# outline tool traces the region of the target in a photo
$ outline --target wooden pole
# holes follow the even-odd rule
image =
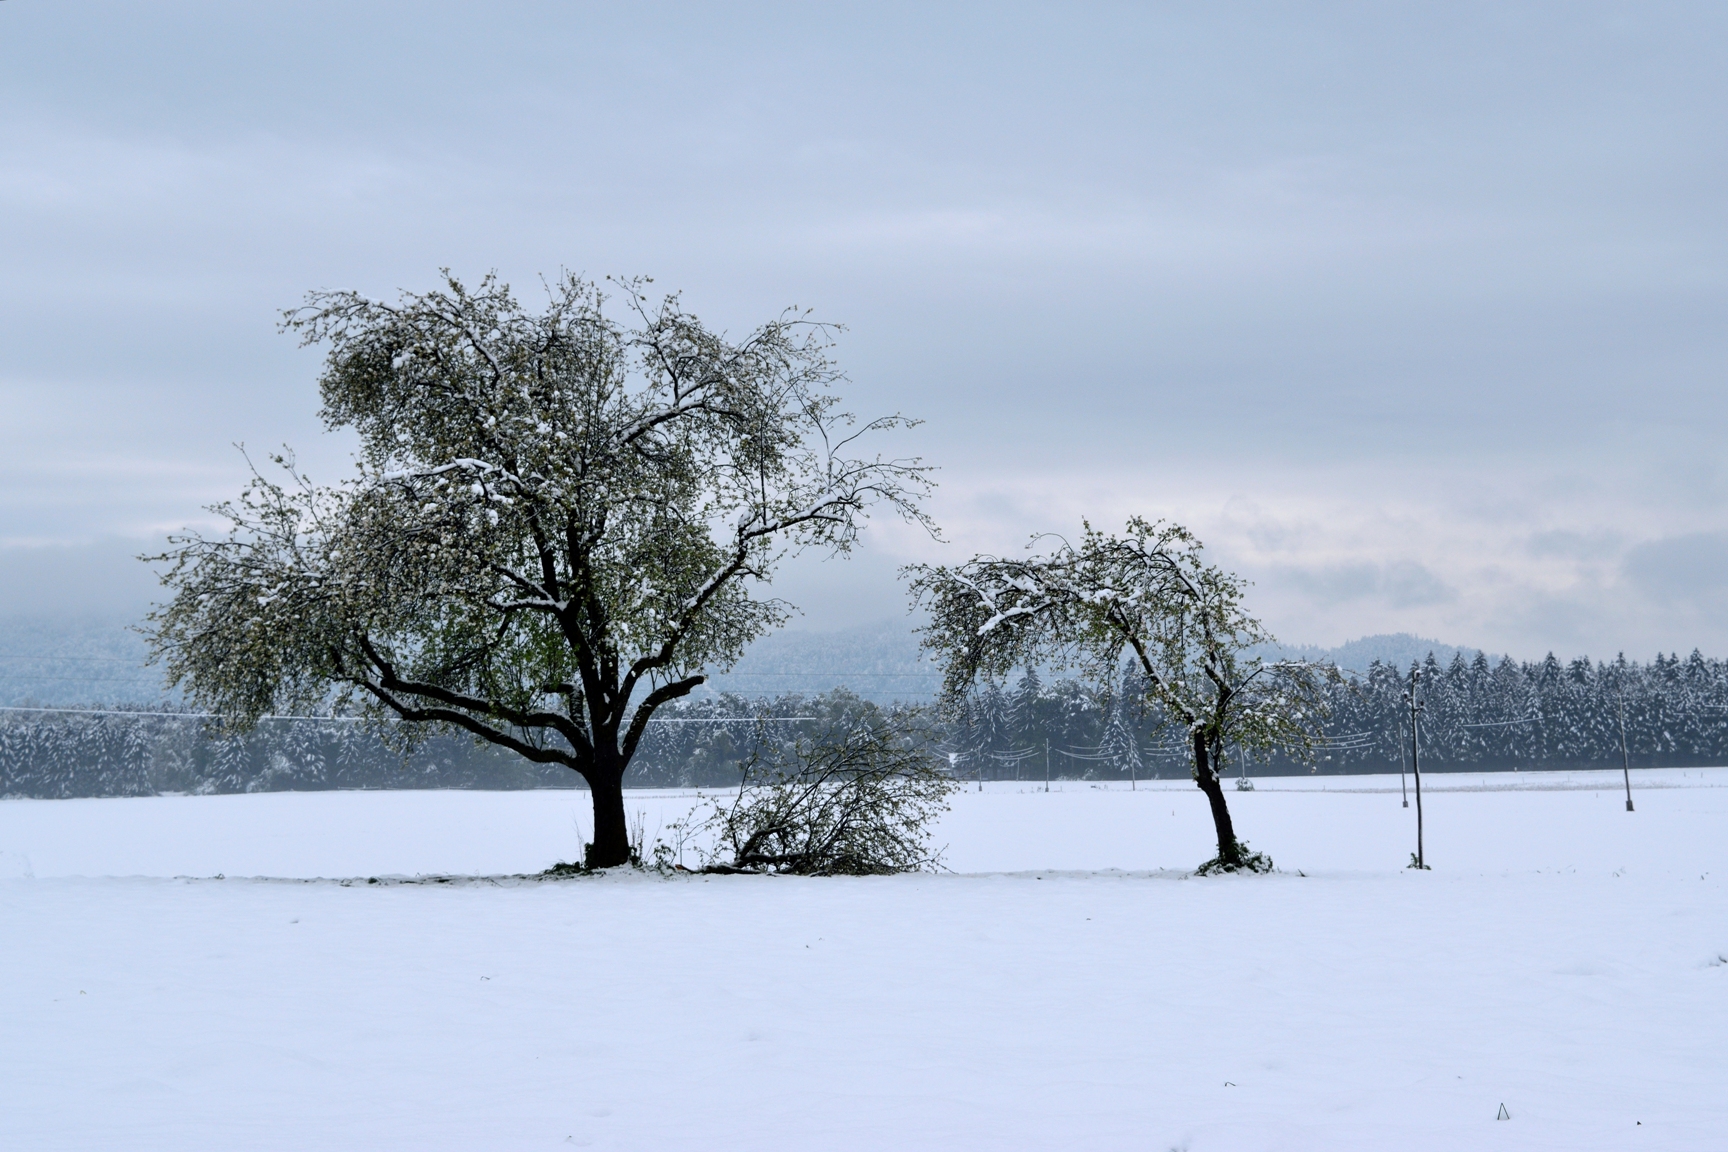
[[[1407,784],[1406,762],[1400,747],[1400,781],[1402,808],[1409,808]]]
[[[1423,839],[1423,820],[1422,799],[1420,783],[1418,718],[1421,707],[1416,697],[1420,676],[1420,669],[1413,666],[1411,675],[1410,702],[1412,741],[1412,771],[1416,804],[1418,845],[1416,855],[1416,868],[1426,870]]]
[[[1626,811],[1631,812],[1635,810],[1630,790],[1629,773],[1629,755],[1625,727],[1623,689],[1617,684],[1618,715],[1619,721],[1620,740],[1622,745],[1623,761],[1623,772],[1626,794]]]

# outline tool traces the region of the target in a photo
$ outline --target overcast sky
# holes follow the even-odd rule
[[[1256,581],[1251,603],[1282,639],[1328,645],[1373,632],[1412,631],[1526,657],[1728,647],[1728,226],[1728,5],[1691,4],[697,6],[437,3],[115,4],[7,0],[0,21],[0,612],[132,611],[152,590],[130,555],[239,488],[244,467],[232,444],[291,445],[320,477],[344,475],[347,443],[319,431],[315,354],[276,332],[277,313],[317,286],[389,294],[495,268],[527,295],[542,272],[649,273],[711,322],[741,332],[795,302],[850,326],[840,349],[852,408],[925,417],[904,444],[942,468],[934,511],[952,542],[941,547],[886,524],[850,564],[801,564],[780,582],[820,628],[901,613],[897,563],[1017,550],[1031,532],[1162,515],[1194,527],[1217,559]]]

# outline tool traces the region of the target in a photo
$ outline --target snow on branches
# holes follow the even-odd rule
[[[785,617],[785,604],[750,594],[790,551],[848,552],[873,506],[935,530],[919,505],[930,484],[919,460],[861,453],[858,440],[911,425],[898,415],[859,424],[831,391],[844,378],[828,356],[835,329],[790,311],[736,342],[705,327],[671,295],[652,305],[643,280],[615,281],[627,322],[613,320],[600,287],[570,275],[551,284],[545,310],[531,313],[491,276],[471,290],[447,274],[445,288],[384,303],[350,292],[318,292],[285,316],[284,328],[329,349],[320,382],[325,425],[359,432],[359,475],[331,489],[257,479],[240,505],[216,508],[232,527],[226,539],[180,538],[165,557],[172,599],[152,616],[154,648],[198,701],[241,722],[335,688],[385,715],[458,728],[537,762],[568,765],[600,792],[614,792],[654,709],[685,695]],[[624,854],[621,801],[596,824],[600,858]]]
[[[1322,740],[1329,684],[1339,679],[1335,668],[1306,661],[1264,660],[1252,652],[1271,644],[1271,637],[1243,608],[1244,581],[1205,562],[1199,542],[1179,525],[1133,518],[1119,537],[1086,526],[1078,546],[1058,537],[1034,537],[1029,550],[1047,538],[1059,541],[1049,552],[1018,558],[980,556],[958,567],[910,567],[912,596],[932,612],[923,642],[945,665],[944,697],[957,701],[978,678],[998,681],[1017,666],[1073,667],[1106,689],[1114,683],[1125,658],[1141,672],[1142,708],[1162,712],[1187,731],[1196,781],[1212,802],[1222,866],[1233,867],[1252,859],[1236,841],[1218,781],[1225,748],[1305,754]]]

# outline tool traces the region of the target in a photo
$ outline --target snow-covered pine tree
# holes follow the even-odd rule
[[[1010,746],[1023,748],[1041,746],[1049,737],[1048,709],[1044,686],[1036,668],[1028,668],[1021,677],[1007,703],[1007,727]]]
[[[1143,774],[1144,768],[1132,714],[1135,701],[1144,697],[1131,694],[1138,690],[1143,692],[1144,674],[1137,676],[1133,668],[1124,671],[1117,690],[1111,694],[1108,706],[1108,718],[1100,745],[1101,753],[1109,758],[1108,762],[1115,771],[1129,779],[1133,787]]]
[[[985,682],[974,695],[972,714],[973,726],[973,742],[968,751],[975,759],[984,778],[997,779],[1006,774],[1008,761],[1002,758],[1015,749],[1007,697],[995,682]]]

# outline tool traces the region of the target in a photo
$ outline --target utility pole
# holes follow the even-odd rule
[[[1623,686],[1617,682],[1617,697],[1619,726],[1623,757],[1623,772],[1626,794],[1626,809],[1629,813],[1635,811],[1630,790],[1629,773],[1629,755],[1626,734],[1624,712]]]
[[[1402,742],[1400,737],[1400,781],[1402,808],[1409,808],[1409,803],[1406,780],[1406,764],[1402,749]]]
[[[1420,667],[1412,665],[1409,698],[1412,741],[1412,771],[1416,803],[1417,825],[1417,850],[1414,865],[1419,869],[1426,869],[1423,842],[1423,820],[1419,760],[1419,715],[1423,707],[1416,698],[1421,673]]]
[[[1048,739],[1045,740],[1046,784],[1045,790],[1047,794],[1050,792],[1051,769],[1050,752],[1050,743]]]

